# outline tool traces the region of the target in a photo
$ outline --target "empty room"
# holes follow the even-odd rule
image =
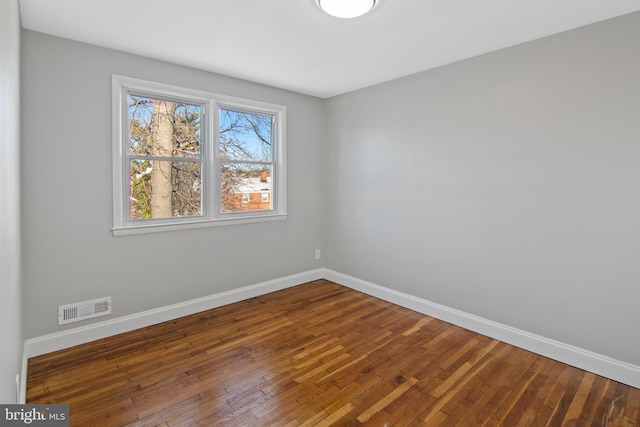
[[[636,0],[507,1],[345,0],[88,0],[1,0],[0,5],[0,357],[0,424],[28,416],[30,409],[60,408],[65,425],[80,426],[420,426],[640,426],[640,3]]]

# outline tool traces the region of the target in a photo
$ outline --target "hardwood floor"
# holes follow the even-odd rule
[[[347,426],[640,426],[640,390],[563,364],[357,292],[327,281],[322,280],[35,358],[29,359],[27,403],[70,403],[71,426],[312,426]]]

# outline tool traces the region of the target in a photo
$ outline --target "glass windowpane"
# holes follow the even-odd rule
[[[202,215],[201,173],[201,164],[197,162],[181,162],[138,160],[130,160],[130,192],[129,215],[131,220],[193,216]]]
[[[226,213],[252,211],[266,211],[271,210],[273,205],[272,194],[272,166],[268,164],[248,164],[224,163],[222,166],[222,180],[221,185],[222,191],[221,212]]]
[[[219,155],[221,160],[235,160],[269,162],[272,160],[272,127],[273,119],[271,115],[244,112],[221,108],[220,110],[219,141]]]
[[[129,134],[129,155],[183,158],[200,158],[202,141],[202,107],[198,104],[191,104],[129,94],[127,99]]]

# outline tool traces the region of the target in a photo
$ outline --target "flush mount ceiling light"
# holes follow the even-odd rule
[[[318,4],[322,10],[331,15],[340,18],[354,18],[362,15],[368,12],[374,7],[376,0],[317,0]]]

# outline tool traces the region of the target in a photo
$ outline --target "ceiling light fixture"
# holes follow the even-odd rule
[[[363,15],[372,9],[376,3],[376,0],[317,0],[318,4],[322,10],[331,15],[340,18],[354,18]]]

